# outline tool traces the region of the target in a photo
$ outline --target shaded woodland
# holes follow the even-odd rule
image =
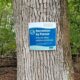
[[[0,80],[16,80],[16,69],[17,65],[16,54],[16,39],[14,25],[15,20],[14,22],[13,9],[13,4],[11,3],[14,3],[10,0],[0,0],[0,57],[1,55],[0,60]],[[74,75],[75,80],[80,80],[80,0],[69,0],[67,1],[68,5],[68,8],[67,6],[68,12],[68,19],[70,31],[70,40],[71,52],[73,61]]]

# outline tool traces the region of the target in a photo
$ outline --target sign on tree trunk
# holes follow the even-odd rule
[[[56,50],[56,39],[57,41],[56,36],[56,31],[57,31],[56,27],[56,23],[54,22],[37,22],[33,23],[30,23],[29,26],[29,40],[30,50]]]
[[[66,0],[14,0],[14,10],[15,26],[16,34],[17,52],[17,80],[73,80],[72,75],[71,56],[70,51],[69,38],[68,25],[66,13]],[[29,27],[29,23],[34,23],[36,22],[52,22],[56,23],[56,30],[57,28],[56,37],[56,48],[54,51],[53,49],[49,50],[40,50],[38,49],[34,50],[30,50],[30,42]],[[34,42],[31,38],[31,42],[33,41],[33,44]],[[41,45],[41,42],[40,44],[36,43],[39,45]],[[53,35],[53,38],[52,39],[55,37]],[[53,33],[51,34],[52,36],[53,34]],[[53,44],[52,42],[51,44]],[[39,48],[38,46],[37,48]],[[43,43],[42,44],[43,46]]]

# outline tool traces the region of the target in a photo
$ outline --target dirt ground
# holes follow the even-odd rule
[[[17,62],[16,58],[12,57],[4,57],[0,56],[0,80],[17,80],[17,75],[16,77],[17,73],[17,70],[16,65],[17,67]]]
[[[76,60],[75,62],[73,61],[74,73],[74,80],[80,80],[80,56],[77,62]]]
[[[16,75],[16,68],[14,67],[6,67],[4,68],[0,68],[0,80],[17,80]]]

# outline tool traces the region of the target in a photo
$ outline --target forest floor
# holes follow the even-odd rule
[[[77,61],[74,61],[73,59],[73,63],[74,73],[74,80],[80,80],[80,58],[79,56]]]
[[[0,59],[0,80],[17,80],[17,72],[16,63],[16,59],[10,58],[6,58],[8,59],[2,58],[4,59]],[[74,79],[76,80],[80,80],[80,57],[79,57],[77,62],[73,60],[74,74]]]
[[[16,65],[17,61],[16,58],[12,57],[0,57],[0,80],[17,80],[17,63]]]
[[[14,67],[7,67],[3,68],[0,68],[0,80],[16,80],[17,79],[16,74],[16,68]]]

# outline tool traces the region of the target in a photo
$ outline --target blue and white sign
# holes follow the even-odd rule
[[[34,23],[29,23],[29,36],[30,46],[30,50],[56,50],[56,23],[54,22],[32,22]]]

